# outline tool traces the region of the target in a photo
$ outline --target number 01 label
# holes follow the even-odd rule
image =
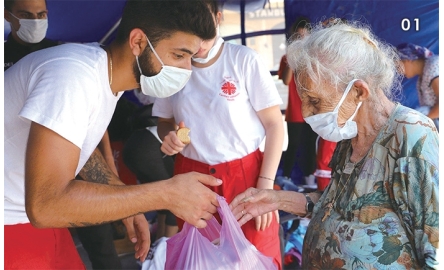
[[[403,31],[409,31],[411,27],[411,20],[407,18],[403,18],[401,22],[401,27]],[[414,20],[413,18],[415,29],[415,31],[419,31],[419,18],[415,18]]]

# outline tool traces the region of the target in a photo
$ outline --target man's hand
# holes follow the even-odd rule
[[[132,243],[135,243],[135,258],[141,260],[139,261],[144,262],[148,254],[151,242],[150,235],[149,225],[144,215],[140,214],[133,217],[130,217],[123,220],[122,221],[126,228],[128,236]]]
[[[214,213],[216,212],[219,205],[217,199],[217,194],[204,185],[217,186],[222,185],[222,181],[211,176],[195,172],[189,172],[191,173],[181,174],[175,176],[169,180],[169,197],[165,198],[168,208],[173,214],[198,228],[203,228],[207,226],[206,221],[211,219]]]

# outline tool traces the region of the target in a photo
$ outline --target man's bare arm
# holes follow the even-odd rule
[[[36,123],[32,123],[26,152],[25,175],[25,201],[27,214],[32,224],[40,228],[49,227],[53,228],[92,225],[121,219],[154,210],[167,209],[177,216],[197,227],[207,226],[205,220],[210,219],[215,212],[218,203],[216,198],[217,194],[208,189],[205,185],[221,185],[220,181],[211,176],[196,173],[192,173],[176,176],[170,179],[153,183],[138,185],[114,185],[99,183],[103,182],[114,183],[114,179],[108,177],[107,173],[96,159],[92,159],[84,172],[87,178],[94,179],[99,182],[74,180],[80,154],[80,149],[69,141],[53,131]]]

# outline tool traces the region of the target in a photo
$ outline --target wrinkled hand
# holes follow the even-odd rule
[[[171,156],[176,154],[182,151],[186,144],[182,143],[180,139],[178,137],[176,133],[176,131],[170,131],[164,138],[164,139],[161,146],[161,151],[167,155]],[[179,124],[179,128],[185,127],[185,125],[183,121],[182,120]]]
[[[210,220],[216,212],[219,205],[217,199],[217,194],[204,185],[217,186],[223,183],[222,181],[211,176],[195,172],[191,172],[189,173],[177,175],[170,179],[171,186],[168,201],[168,208],[173,214],[194,226],[198,228],[203,228],[207,226],[207,220]]]
[[[148,254],[151,242],[149,226],[148,222],[143,214],[140,214],[135,216],[124,219],[122,221],[126,228],[128,236],[132,243],[135,243],[135,258],[141,260],[139,261],[144,262]]]
[[[241,226],[253,218],[259,217],[270,212],[278,210],[279,200],[278,191],[273,190],[269,189],[258,189],[251,187],[242,193],[238,194],[229,205],[235,217],[238,221]],[[263,221],[261,217],[260,228],[262,228]],[[256,218],[256,229],[258,229],[258,221]],[[267,214],[267,222],[269,217]],[[276,218],[278,217],[276,214]]]

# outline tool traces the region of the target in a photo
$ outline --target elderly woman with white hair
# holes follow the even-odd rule
[[[438,133],[431,119],[394,101],[394,94],[400,90],[401,70],[399,57],[393,47],[377,39],[366,26],[350,22],[346,24],[341,23],[325,28],[317,26],[308,37],[291,43],[287,50],[288,62],[294,73],[302,103],[302,113],[306,122],[325,140],[339,142],[329,166],[333,169],[331,182],[322,194],[317,192],[306,194],[288,191],[262,190],[251,188],[238,195],[230,205],[240,224],[258,215],[278,209],[302,216],[312,216],[305,236],[302,254],[303,269],[402,269],[434,268],[438,266],[436,253],[439,241],[438,224],[439,211],[438,206],[438,150],[439,146]]]

